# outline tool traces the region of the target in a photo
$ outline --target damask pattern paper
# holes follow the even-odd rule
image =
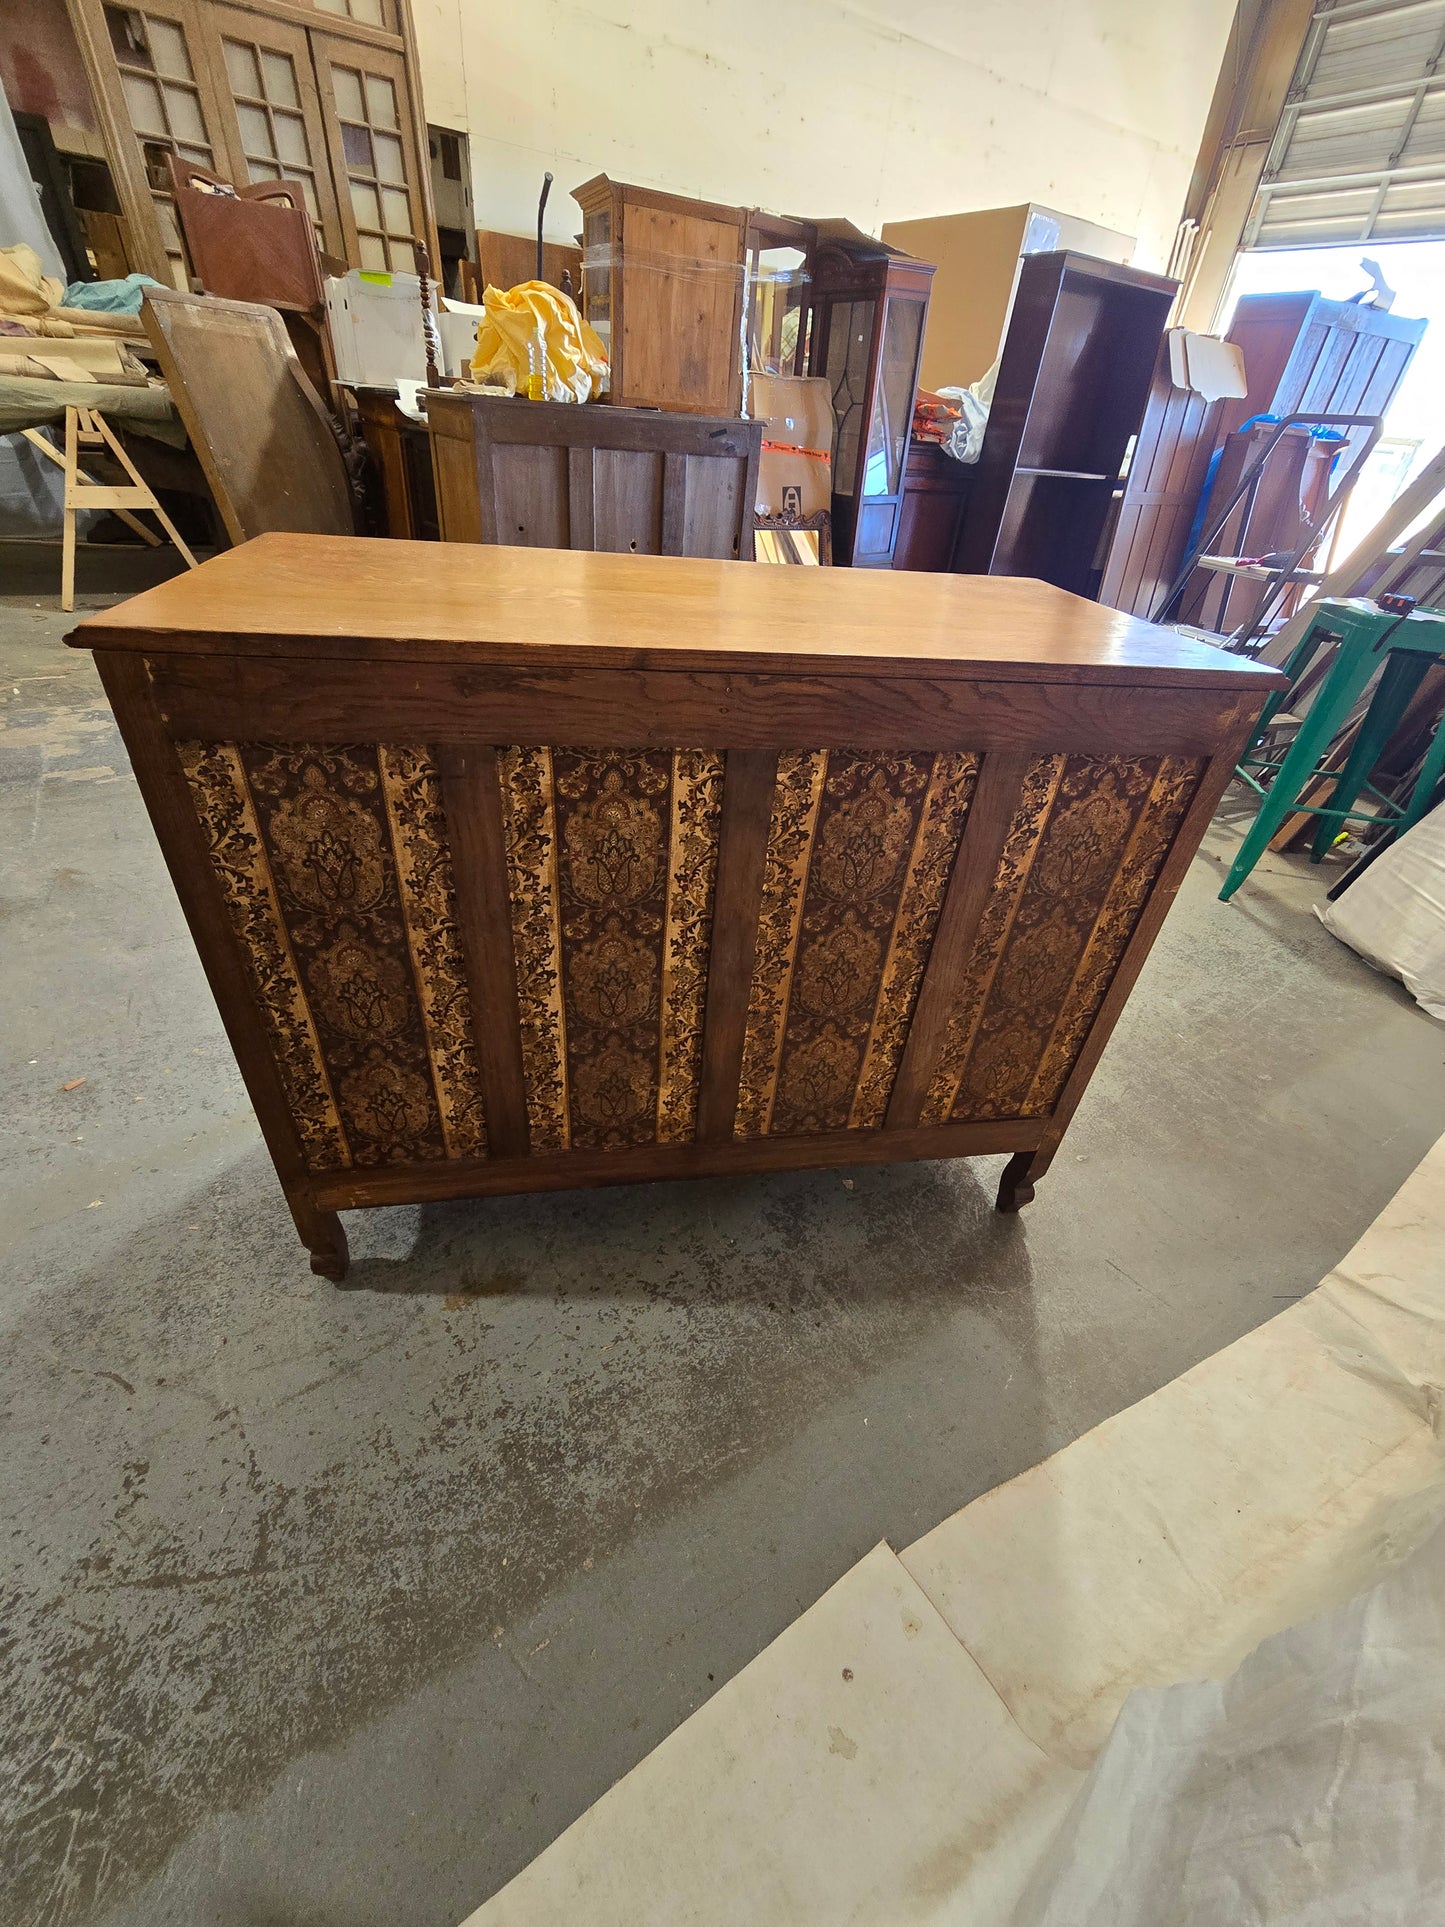
[[[750,994],[735,1134],[743,1138],[881,1126],[977,777],[975,754],[894,754],[837,749],[780,756],[770,824],[757,957]]]
[[[1199,760],[1168,757],[1162,759],[1149,797],[1136,822],[1131,843],[1110,888],[1059,1019],[1022,1108],[1022,1116],[1047,1115],[1055,1107],[1180,824],[1195,794],[1203,767]]]
[[[376,746],[240,744],[239,755],[265,842],[281,910],[355,1163],[369,1165],[445,1158],[447,1151],[406,928]]]
[[[978,757],[970,752],[937,755],[898,909],[860,1076],[848,1121],[855,1128],[881,1128],[907,1038],[925,966],[972,799],[978,772]]]
[[[317,1172],[347,1167],[353,1160],[287,935],[256,817],[235,744],[177,743],[177,756],[188,783],[263,1019],[272,1039],[276,1063],[308,1165]]]
[[[311,1169],[377,1165],[486,1154],[486,1130],[439,780],[427,750],[408,746],[272,744],[178,745],[248,964]]]
[[[455,884],[439,772],[428,753],[414,748],[382,746],[377,754],[396,860],[402,907],[447,1155],[485,1155],[487,1144],[482,1088],[472,1030],[472,1013],[457,917]]]
[[[1046,1114],[1061,1091],[1199,779],[1202,765],[1194,760],[1075,756],[1041,759],[1029,771],[1023,800],[1011,828],[993,899],[980,927],[924,1119],[1001,1119]]]
[[[553,749],[571,1145],[608,1150],[655,1140],[661,1031],[662,943],[667,900],[671,757],[666,751],[592,752]]]
[[[1025,774],[1020,799],[1008,830],[993,887],[977,931],[968,965],[957,991],[937,1071],[920,1114],[923,1123],[939,1123],[948,1120],[963,1071],[970,1055],[1031,864],[1046,825],[1064,765],[1061,755],[1034,758]]]
[[[764,1135],[777,1078],[810,853],[828,761],[825,751],[795,751],[779,755],[768,837],[763,890],[753,978],[750,989],[734,1135],[743,1138]]]
[[[512,747],[499,755],[533,1149],[615,1149],[661,1141],[690,1141],[695,1128],[723,777],[722,756],[710,751]]]
[[[569,1143],[567,1084],[563,1026],[560,915],[557,893],[556,840],[552,752],[545,747],[514,747],[499,751],[498,762],[504,821],[530,1142],[533,1152],[565,1150]]]
[[[846,1129],[879,997],[880,986],[935,761],[931,754],[867,755],[831,750],[811,853],[776,1087],[768,1122],[769,1135]]]

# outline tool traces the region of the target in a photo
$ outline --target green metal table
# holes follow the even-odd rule
[[[1252,870],[1286,817],[1299,811],[1320,818],[1310,858],[1318,862],[1350,819],[1379,821],[1382,812],[1402,834],[1418,820],[1445,768],[1445,724],[1438,728],[1408,802],[1402,808],[1380,794],[1368,778],[1431,664],[1445,659],[1445,613],[1420,608],[1402,617],[1363,599],[1320,601],[1310,626],[1283,667],[1291,686],[1268,700],[1252,743],[1235,773],[1261,797],[1260,808],[1219,893],[1226,902]],[[1328,643],[1338,644],[1336,657],[1293,741],[1281,758],[1258,754],[1264,738],[1317,651]],[[1383,660],[1384,668],[1355,742],[1325,805],[1309,806],[1300,801],[1318,775],[1326,751]],[[1375,808],[1367,813],[1353,807],[1366,788],[1375,796]],[[1254,772],[1272,772],[1267,787]]]

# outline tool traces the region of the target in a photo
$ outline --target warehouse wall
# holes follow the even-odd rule
[[[1139,237],[1138,265],[1165,265],[1233,14],[1233,0],[513,0],[413,0],[428,120],[470,133],[477,223],[520,233],[532,227],[543,169],[555,172],[548,238],[568,240],[580,222],[567,190],[598,172],[687,194],[799,214],[842,214],[874,232],[883,220],[1036,200]]]

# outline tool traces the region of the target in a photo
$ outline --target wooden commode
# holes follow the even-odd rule
[[[92,649],[312,1268],[339,1281],[348,1263],[338,1209],[674,1176],[1010,1152],[998,1203],[1015,1210],[1051,1159],[1276,674],[1031,580],[763,567],[692,559],[268,534],[81,624],[69,640]]]

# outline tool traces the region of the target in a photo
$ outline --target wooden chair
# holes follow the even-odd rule
[[[333,420],[297,358],[280,315],[271,307],[149,288],[142,309],[142,322],[234,544],[269,530],[325,534],[356,534],[356,500]]]
[[[239,186],[172,153],[166,156],[176,210],[195,291],[228,300],[265,304],[281,313],[301,363],[322,394],[329,393],[337,369],[327,316],[322,265],[301,182],[281,179]]]

